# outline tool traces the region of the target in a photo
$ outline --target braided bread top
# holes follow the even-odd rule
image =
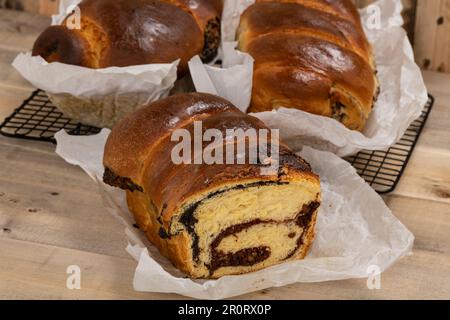
[[[317,114],[335,118],[351,129],[362,130],[371,111],[377,95],[378,85],[372,49],[364,33],[358,12],[350,0],[258,0],[242,14],[237,36],[240,50],[247,52],[255,59],[255,66],[252,101],[249,112],[267,111],[280,107],[295,108]]]
[[[253,164],[246,160],[244,164],[238,164],[236,160],[240,154],[236,145],[242,141],[227,135],[227,129],[239,129],[245,131],[249,129],[268,129],[260,120],[242,112],[226,100],[212,95],[200,93],[189,93],[172,96],[156,102],[127,116],[114,127],[106,143],[103,163],[106,169],[104,182],[132,191],[139,190],[149,195],[157,212],[162,212],[162,221],[168,224],[177,206],[183,204],[184,200],[194,195],[199,195],[209,190],[217,189],[228,183],[232,183],[259,180],[280,181],[284,176],[282,172],[271,175],[261,174],[262,163]],[[172,158],[172,152],[180,141],[172,141],[172,134],[179,129],[186,130],[193,139],[199,139],[195,126],[196,121],[201,121],[202,125],[201,140],[206,129],[220,130],[223,140],[219,141],[221,149],[234,144],[234,164],[227,163],[228,159],[222,163],[207,164],[203,161],[198,162],[175,164]],[[289,169],[289,174],[296,174],[314,179],[318,178],[311,172],[310,165],[294,154],[282,143],[275,141],[279,148],[280,171]],[[201,141],[203,151],[207,148],[211,142]],[[246,143],[246,154],[249,155],[250,145]],[[268,143],[274,143],[268,136]],[[251,139],[245,136],[238,139]],[[194,152],[190,156],[196,158]]]
[[[215,56],[220,40],[220,30],[221,0],[209,1],[205,0],[84,0],[79,5],[81,16],[81,29],[70,29],[65,22],[60,26],[52,26],[45,30],[36,41],[33,50],[33,55],[40,55],[49,62],[60,62],[94,68],[101,68],[113,66],[120,67],[134,65],[156,63],[170,63],[180,58],[179,74],[184,74],[187,70],[187,61],[196,54],[201,54],[207,60]]]

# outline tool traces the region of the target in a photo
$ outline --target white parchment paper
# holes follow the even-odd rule
[[[280,129],[281,137],[295,150],[300,150],[303,144],[319,149],[333,152],[340,156],[346,156],[364,149],[371,150],[385,150],[400,140],[411,123],[419,117],[427,100],[427,91],[419,68],[414,61],[412,47],[402,26],[403,22],[401,15],[402,7],[401,0],[380,0],[360,11],[366,34],[374,50],[381,90],[380,95],[363,133],[350,130],[336,120],[307,113],[299,110],[284,108],[274,111],[253,114],[271,127]],[[241,96],[238,107],[242,110],[247,110],[251,96],[251,79],[246,77],[252,75],[251,65],[236,61],[236,65],[231,64],[224,67],[220,78],[216,76],[217,71],[209,67],[191,66],[191,75],[207,71],[210,77],[199,77],[195,83],[197,91],[218,94],[232,101],[237,101],[236,96]],[[237,56],[229,47],[233,44],[241,13],[249,6],[255,2],[254,0],[225,0],[222,27],[223,45],[229,49],[223,51],[223,59],[227,61],[227,55]],[[212,90],[208,82],[212,82],[216,91]],[[238,73],[233,70],[235,66],[242,70]]]
[[[197,92],[214,94],[225,98],[245,113],[250,103],[251,96],[253,73],[253,65],[254,61],[252,57],[247,54],[234,49],[237,43],[233,42],[224,42],[221,47],[220,54],[222,61],[222,67],[204,64],[201,61],[198,55],[192,58],[189,62],[189,67],[191,71],[191,76]]]
[[[138,262],[134,279],[134,288],[139,291],[167,293],[176,293],[189,297],[205,299],[222,299],[244,294],[271,287],[277,287],[299,282],[315,282],[368,277],[375,270],[384,271],[401,257],[411,253],[414,237],[393,215],[380,196],[363,181],[349,164],[332,153],[306,148],[299,154],[310,162],[314,170],[321,176],[322,194],[322,203],[318,216],[316,238],[309,254],[305,260],[282,264],[253,273],[236,276],[228,276],[215,280],[191,280],[174,268],[168,260],[160,255],[157,249],[144,238],[143,234],[132,226],[134,221],[126,206],[125,191],[107,186],[102,182],[103,168],[102,162],[104,146],[110,131],[105,128],[100,134],[88,137],[71,136],[62,130],[57,135],[57,153],[69,163],[80,166],[97,182],[107,211],[124,223],[130,243],[126,249]]]
[[[59,63],[47,63],[42,57],[32,57],[30,52],[19,54],[12,64],[20,74],[34,86],[47,92],[51,101],[69,117],[87,124],[102,127],[111,127],[126,114],[135,110],[145,105],[168,95],[177,79],[177,68],[179,61],[166,64],[153,64],[124,67],[116,67],[100,69],[93,69]],[[82,0],[65,0],[60,2],[60,13],[52,18],[54,24],[60,24],[64,18]]]

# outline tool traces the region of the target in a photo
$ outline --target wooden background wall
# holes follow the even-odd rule
[[[450,0],[402,0],[405,8],[403,14],[405,21],[405,28],[414,46],[416,58],[419,65],[424,69],[450,73]],[[0,0],[0,8],[6,8],[34,12],[49,15],[57,11],[58,5],[58,0]],[[363,7],[368,5],[375,0],[354,0],[358,6]]]
[[[0,8],[5,8],[40,13],[46,15],[50,15],[58,11],[58,0],[0,0]]]
[[[416,61],[422,69],[450,73],[450,0],[403,0],[404,8],[403,14],[405,21],[405,27],[414,46]],[[373,2],[373,0],[354,0],[360,6],[365,6]]]
[[[405,22],[404,26],[412,42],[414,42],[415,32],[416,9],[418,0],[402,0],[404,6],[403,17]],[[358,7],[363,7],[367,6],[372,3],[376,1],[374,0],[354,0]],[[427,0],[430,1],[436,1],[434,0]]]

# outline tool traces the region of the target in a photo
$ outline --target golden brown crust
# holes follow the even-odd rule
[[[266,183],[281,184],[293,181],[309,181],[318,186],[319,178],[311,171],[311,167],[302,159],[294,154],[283,145],[280,145],[280,168],[275,174],[267,176],[261,174],[262,164],[223,165],[219,164],[208,165],[203,162],[199,164],[187,164],[175,165],[171,158],[172,150],[179,141],[172,141],[171,136],[175,129],[185,129],[194,137],[194,121],[202,121],[203,131],[210,128],[216,129],[224,134],[227,129],[262,129],[267,128],[261,121],[243,113],[225,100],[208,94],[192,93],[173,96],[154,103],[128,116],[116,125],[112,131],[105,146],[104,163],[106,170],[104,182],[126,189],[129,208],[134,215],[141,230],[146,233],[151,242],[180,269],[189,274],[194,274],[192,268],[193,250],[191,238],[187,232],[179,232],[173,224],[174,215],[191,210],[195,204],[227,190]]]
[[[194,15],[199,26],[203,33],[209,21],[220,17],[223,7],[223,0],[163,0],[178,6],[184,10]]]
[[[115,126],[108,139],[105,149],[104,166],[120,177],[126,177],[152,195],[153,204],[161,214],[163,223],[168,226],[175,210],[185,199],[201,190],[207,192],[219,188],[227,183],[238,180],[269,179],[276,180],[280,177],[261,176],[261,165],[224,165],[187,164],[175,165],[171,159],[173,149],[179,141],[171,141],[171,135],[174,130],[182,128],[194,136],[194,121],[202,121],[203,130],[213,128],[221,131],[225,137],[225,132],[227,128],[254,129],[268,128],[258,119],[244,114],[224,99],[206,94],[193,93],[176,95],[154,103],[130,115]],[[291,155],[285,146],[280,145],[280,162],[291,168],[315,177],[312,173],[308,164],[297,157]]]
[[[130,210],[133,214],[140,230],[145,233],[145,234],[152,244],[156,246],[162,255],[170,259],[175,266],[182,271],[189,274],[190,270],[187,268],[189,256],[188,254],[191,250],[189,243],[188,235],[185,233],[180,233],[169,238],[161,237],[161,224],[154,218],[157,217],[157,213],[153,212],[149,212],[149,208],[152,208],[152,204],[150,203],[147,194],[140,192],[133,192],[127,191],[127,202]]]
[[[302,237],[303,237],[303,246],[300,251],[298,255],[298,259],[304,259],[307,255],[312,246],[315,236],[317,220],[317,210],[313,215],[313,216],[308,226],[306,231]]]
[[[195,19],[204,37],[204,45],[203,50],[200,55],[201,59],[206,63],[212,61],[217,55],[221,37],[220,30],[220,20],[223,8],[223,0],[163,0],[173,4],[192,15]]]
[[[239,49],[249,53],[255,60],[252,100],[249,112],[262,112],[283,107],[300,109],[315,114],[331,117],[341,122],[350,129],[362,130],[372,110],[378,87],[371,48],[364,34],[357,10],[350,1],[336,0],[313,1],[309,0],[258,1],[243,13],[238,31]]]
[[[150,156],[146,152],[157,144],[164,138],[170,137],[171,133],[176,129],[182,127],[195,121],[204,119],[217,112],[225,112],[234,108],[230,103],[223,99],[211,95],[191,93],[193,94],[180,94],[152,103],[151,107],[143,108],[128,116],[117,124],[111,133],[107,142],[104,162],[105,166],[112,169],[118,175],[124,177],[128,177],[140,185],[144,184],[141,178],[141,169],[145,164],[146,159]]]
[[[368,63],[352,51],[314,37],[304,36],[299,37],[296,33],[275,33],[260,37],[252,42],[248,47],[248,51],[255,59],[255,66],[253,98],[250,112],[258,112],[271,110],[280,106],[297,108],[317,114],[332,117],[337,110],[333,110],[333,106],[340,103],[347,108],[346,115],[341,121],[351,129],[361,130],[371,111],[376,83],[372,69]]]
[[[241,17],[242,21],[240,26],[239,37],[239,45],[242,50],[247,51],[248,42],[260,36],[271,33],[280,32],[289,32],[307,36],[312,34],[316,37],[333,43],[356,52],[366,61],[370,63],[371,53],[371,48],[361,28],[355,26],[353,22],[335,15],[295,3],[268,2],[249,7]],[[277,20],[272,18],[277,16]]]
[[[256,3],[269,2],[292,3],[302,4],[302,5],[316,9],[339,17],[353,22],[356,25],[361,25],[360,17],[358,12],[356,8],[351,0],[256,0]]]
[[[44,31],[37,39],[32,52],[34,56],[38,55],[44,58],[48,63],[57,62],[94,68],[96,65],[89,57],[86,53],[90,50],[90,45],[78,30],[70,30],[61,26],[51,26]]]
[[[101,68],[113,66],[121,67],[133,65],[156,63],[170,63],[180,58],[179,71],[179,76],[187,72],[187,63],[192,56],[202,53],[205,47],[205,40],[213,41],[204,35],[208,30],[208,22],[220,18],[221,12],[217,12],[215,8],[205,0],[194,1],[197,6],[185,0],[85,0],[79,5],[81,12],[81,30],[70,30],[66,27],[50,27],[50,31],[43,31],[45,36],[38,38],[33,49],[33,55],[41,55],[45,58],[51,57],[50,62],[57,61],[95,68]],[[66,50],[70,43],[79,44],[81,38],[84,42],[84,47],[75,47],[71,50]],[[73,40],[63,40],[68,37]],[[50,39],[50,34],[54,39]]]

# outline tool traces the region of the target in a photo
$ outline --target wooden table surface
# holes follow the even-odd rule
[[[0,137],[0,299],[177,299],[182,297],[177,295],[142,293],[133,291],[132,281],[136,263],[125,251],[126,242],[123,227],[106,212],[93,181],[77,167],[69,165],[55,154],[55,146],[51,144]],[[384,197],[391,210],[416,236],[414,255],[402,259],[382,275],[380,290],[367,290],[366,280],[351,280],[311,284],[299,284],[265,290],[237,298],[253,299],[450,299],[450,75],[427,72],[424,74],[430,93],[436,97],[435,106],[406,171],[396,191]],[[17,52],[29,50],[38,34],[50,23],[48,18],[31,14],[0,10],[0,120],[7,116],[34,90],[10,65]],[[79,265],[82,271],[81,290],[69,290],[66,286],[67,275],[66,270],[69,265]]]

